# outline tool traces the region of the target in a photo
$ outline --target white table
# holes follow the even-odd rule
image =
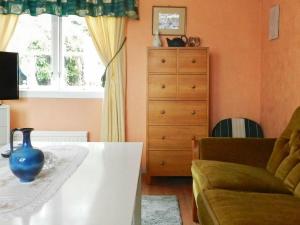
[[[5,222],[5,225],[133,225],[141,225],[141,207],[140,176],[140,167],[142,152],[142,143],[89,143],[75,143],[90,149],[89,153],[78,169],[74,173],[62,186],[59,190],[40,210],[26,218],[15,218],[11,221]],[[44,143],[41,145],[51,145],[50,143]],[[53,144],[52,145],[58,145],[57,143]]]

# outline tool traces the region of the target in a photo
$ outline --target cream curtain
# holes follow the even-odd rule
[[[104,98],[101,122],[101,141],[114,142],[118,142],[125,141],[125,89],[126,73],[125,50],[125,45],[110,65],[106,73],[105,94]],[[119,49],[125,37],[125,31],[126,17],[114,17],[102,16],[100,17],[86,17],[88,28],[102,62],[107,65],[112,58]]]
[[[5,50],[12,35],[16,27],[17,22],[18,20],[18,16],[16,15],[0,15],[0,51],[4,51]]]

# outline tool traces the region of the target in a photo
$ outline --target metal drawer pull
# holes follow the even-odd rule
[[[194,85],[193,84],[192,89],[195,89],[196,87],[196,85]]]
[[[195,58],[194,60],[193,58],[192,63],[195,64],[196,62]]]
[[[166,85],[164,84],[160,87],[163,89],[167,88],[166,87]]]
[[[161,139],[164,140],[167,138],[164,136],[162,136]]]
[[[162,166],[164,166],[165,165],[165,161],[161,161],[160,164]]]
[[[167,60],[163,59],[162,58],[161,63],[165,63],[166,61]]]
[[[194,109],[191,114],[194,115],[196,114],[196,111]]]
[[[161,114],[165,114],[167,112],[165,110],[161,110],[160,113]]]

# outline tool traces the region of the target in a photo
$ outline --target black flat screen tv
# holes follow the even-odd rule
[[[19,81],[18,83],[19,75],[19,58],[18,53],[6,52],[1,52],[0,50],[0,100],[19,99]]]

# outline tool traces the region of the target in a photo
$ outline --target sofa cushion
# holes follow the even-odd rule
[[[210,189],[224,189],[246,191],[258,192],[262,192],[287,193],[291,193],[288,189],[279,178],[274,177],[274,176],[264,169],[240,164],[225,162],[214,161],[204,160],[195,160],[192,164],[192,174],[193,178],[200,187],[198,188],[199,190]]]
[[[299,212],[300,204],[300,199],[291,195],[263,193],[243,192],[216,189],[214,190],[204,190],[197,200],[203,204],[198,203],[199,207],[198,208],[201,221],[205,220],[210,225],[300,225],[300,216]]]
[[[300,182],[300,130],[297,129],[293,131],[291,135],[288,143],[289,153],[281,162],[278,167],[275,173],[275,176],[281,179],[287,186],[287,187],[299,197],[300,193],[299,193],[298,189],[296,189]]]
[[[267,169],[270,173],[275,174],[280,165],[286,157],[288,157],[290,153],[291,149],[290,143],[291,144],[290,140],[293,135],[293,132],[300,129],[300,107],[298,107],[293,114],[286,128],[281,135],[276,141],[273,151],[267,165]]]

